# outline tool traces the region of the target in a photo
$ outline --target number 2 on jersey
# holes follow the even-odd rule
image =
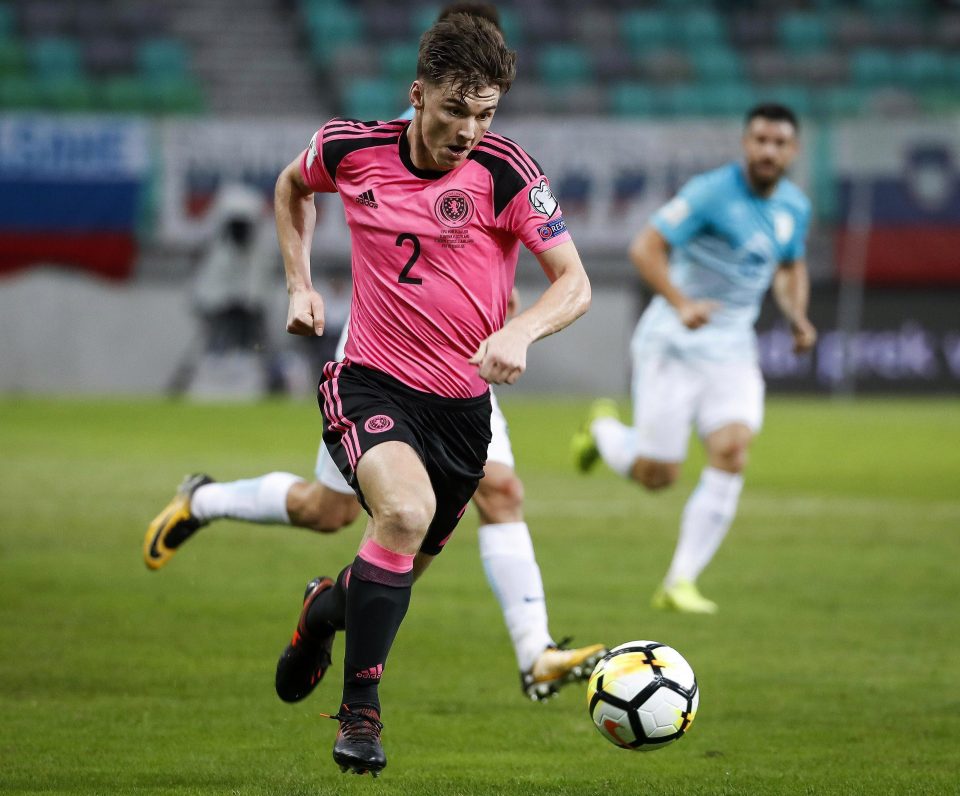
[[[402,247],[406,241],[412,242],[412,252],[408,260],[399,275],[398,282],[402,284],[413,284],[418,285],[422,284],[422,278],[409,276],[410,272],[420,255],[421,249],[420,242],[416,235],[409,233],[400,233],[396,240],[396,245]]]

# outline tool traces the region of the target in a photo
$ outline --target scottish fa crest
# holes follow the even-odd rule
[[[443,224],[449,227],[462,227],[470,221],[474,212],[474,202],[466,192],[454,189],[444,192],[438,199],[435,205],[435,215]]]

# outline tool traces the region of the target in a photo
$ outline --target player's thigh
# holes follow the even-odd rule
[[[753,436],[759,432],[763,424],[765,385],[759,366],[753,362],[736,362],[732,363],[711,363],[705,372],[705,382],[702,396],[698,409],[696,422],[699,435],[706,441],[714,432],[729,426],[742,426]]]
[[[491,440],[487,450],[487,463],[495,462],[504,465],[512,471],[515,467],[515,463],[510,440],[507,421],[500,408],[495,395],[491,389],[490,397],[491,401],[491,417],[490,422]]]
[[[365,501],[375,522],[388,522],[412,529],[421,528],[425,532],[436,510],[436,500],[430,478],[417,451],[407,443],[399,440],[386,440],[364,452],[357,465],[356,476]]]
[[[638,458],[654,462],[677,463],[685,460],[700,387],[700,379],[695,370],[682,360],[658,354],[649,357],[638,351],[634,362],[632,391],[634,420],[635,450]]]

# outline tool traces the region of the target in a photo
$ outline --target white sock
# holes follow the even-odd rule
[[[694,582],[713,557],[725,536],[735,516],[744,479],[742,475],[729,473],[707,466],[702,472],[699,483],[687,501],[682,517],[679,539],[665,583],[668,588],[681,580]]]
[[[191,513],[202,522],[220,518],[229,518],[259,523],[290,524],[286,504],[287,495],[292,485],[303,480],[298,476],[284,472],[272,472],[258,478],[220,483],[216,482],[201,487],[193,494],[191,502]]]
[[[519,669],[526,672],[545,649],[554,643],[549,633],[543,585],[527,524],[523,522],[485,524],[479,528],[478,535],[481,558],[489,583],[501,606],[505,622],[514,647]]]
[[[604,417],[596,420],[591,424],[590,430],[595,440],[602,459],[615,472],[624,477],[628,476],[637,457],[635,450],[635,434],[634,429],[613,418]]]

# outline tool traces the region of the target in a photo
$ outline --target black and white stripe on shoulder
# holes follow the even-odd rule
[[[332,179],[336,181],[336,171],[343,158],[355,151],[369,147],[390,145],[396,143],[407,122],[403,120],[396,120],[388,122],[372,121],[362,121],[337,117],[327,123],[322,129],[322,156],[325,168]]]
[[[487,132],[467,157],[475,161],[486,168],[493,178],[494,190],[494,212],[497,217],[511,200],[531,182],[544,174],[537,162],[517,144],[509,138]]]

